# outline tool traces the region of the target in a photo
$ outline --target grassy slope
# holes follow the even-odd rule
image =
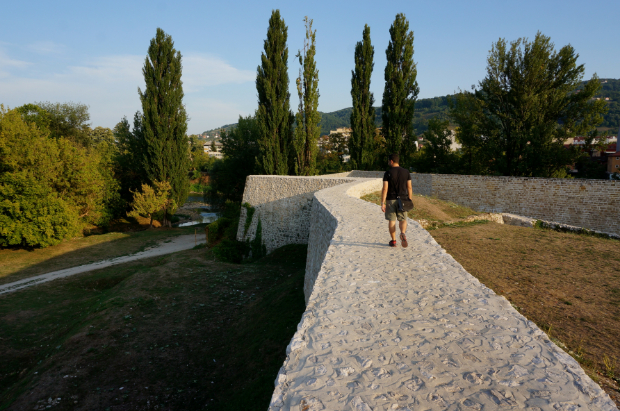
[[[89,410],[162,409],[207,409],[230,410],[267,408],[276,374],[285,357],[285,350],[304,309],[303,286],[306,246],[287,246],[256,263],[240,265],[220,263],[214,260],[210,250],[199,249],[117,266],[52,282],[0,297],[0,409],[22,410],[45,407],[49,398],[62,398],[53,409]]]
[[[446,223],[471,216],[481,214],[475,211],[470,208],[458,205],[452,202],[449,202],[426,196],[419,195],[415,195],[412,200],[414,204],[414,209],[408,212],[408,217],[417,221],[424,220],[440,224]],[[362,199],[379,205],[381,204],[381,191],[368,194],[362,197]]]
[[[167,229],[159,229],[122,233],[116,232],[77,238],[65,241],[58,245],[35,250],[9,248],[0,250],[0,285],[35,275],[129,254],[135,253],[166,239],[180,235],[193,234],[196,227],[199,234],[204,232],[204,225],[181,228]]]

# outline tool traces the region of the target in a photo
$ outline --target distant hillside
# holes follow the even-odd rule
[[[414,116],[414,128],[417,133],[422,133],[428,129],[427,123],[429,119],[435,116],[439,116],[443,118],[447,118],[448,106],[447,96],[433,98],[421,99],[416,102]],[[321,113],[321,135],[329,134],[329,130],[334,130],[338,127],[350,127],[350,116],[353,108],[347,108],[329,113]],[[382,117],[381,119],[382,110],[380,106],[375,108],[375,123],[377,127],[382,127]]]
[[[595,96],[599,98],[609,98],[608,105],[609,111],[604,117],[604,121],[600,127],[602,130],[608,129],[612,135],[618,135],[618,128],[620,124],[620,79],[601,79],[602,89],[600,93]],[[415,103],[414,123],[414,129],[418,135],[427,130],[428,126],[428,120],[434,116],[438,116],[445,119],[448,115],[448,96],[435,97],[435,98],[420,99]],[[321,131],[321,135],[329,134],[330,130],[334,130],[340,127],[350,127],[350,117],[352,108],[350,107],[327,113],[321,113],[321,119],[320,123]],[[381,114],[381,107],[375,107],[376,119],[375,120],[377,127],[381,127],[382,123]],[[220,127],[228,130],[236,125],[236,123]],[[220,128],[205,132],[211,134],[221,129]]]
[[[610,134],[618,136],[618,129],[620,125],[620,79],[600,79],[602,86],[602,91],[595,96],[602,99],[609,98],[608,102],[609,112],[604,117],[604,121],[601,125],[601,127],[609,128]]]

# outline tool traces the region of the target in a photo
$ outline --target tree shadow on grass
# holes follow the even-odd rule
[[[196,234],[198,238],[204,238],[204,223],[190,227],[176,228],[162,228],[122,233],[114,232],[98,235],[94,235],[67,240],[58,245],[45,248],[30,249],[21,247],[0,249],[0,286],[27,278],[51,272],[93,263],[103,260],[124,256],[142,251],[147,248],[181,235]]]

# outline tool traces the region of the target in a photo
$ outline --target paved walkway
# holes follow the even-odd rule
[[[71,268],[56,271],[24,279],[10,283],[0,285],[0,294],[8,293],[16,291],[20,289],[47,282],[52,280],[107,267],[146,258],[169,254],[193,248],[196,244],[195,235],[185,235],[172,238],[170,242],[164,242],[157,245],[144,251],[129,255]],[[204,243],[204,235],[198,237],[198,244]]]
[[[277,378],[269,410],[506,410],[526,408],[530,410],[618,410],[607,394],[587,376],[576,361],[552,343],[539,328],[516,311],[505,298],[497,295],[472,276],[436,243],[429,233],[411,220],[408,231],[409,248],[387,248],[389,237],[380,207],[343,194],[356,183],[326,189],[316,193],[315,201],[320,201],[338,220],[338,225],[297,332],[287,350],[287,358]]]

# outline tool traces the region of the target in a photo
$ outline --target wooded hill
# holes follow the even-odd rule
[[[609,112],[604,116],[604,120],[600,127],[601,129],[608,130],[613,135],[617,135],[620,122],[620,79],[600,79],[602,84],[602,90],[595,96],[602,99],[609,98],[608,104]],[[427,130],[428,126],[428,120],[434,116],[438,116],[443,119],[447,118],[448,114],[448,96],[440,96],[440,97],[420,99],[415,103],[414,126],[416,133],[420,134]],[[321,112],[321,135],[329,134],[330,130],[334,130],[340,127],[350,127],[350,117],[352,108],[350,107],[332,112],[326,113]],[[376,118],[375,122],[377,127],[381,127],[382,123],[381,114],[381,107],[375,107]],[[211,130],[211,132],[222,129],[229,130],[237,124],[229,124],[217,129]]]

